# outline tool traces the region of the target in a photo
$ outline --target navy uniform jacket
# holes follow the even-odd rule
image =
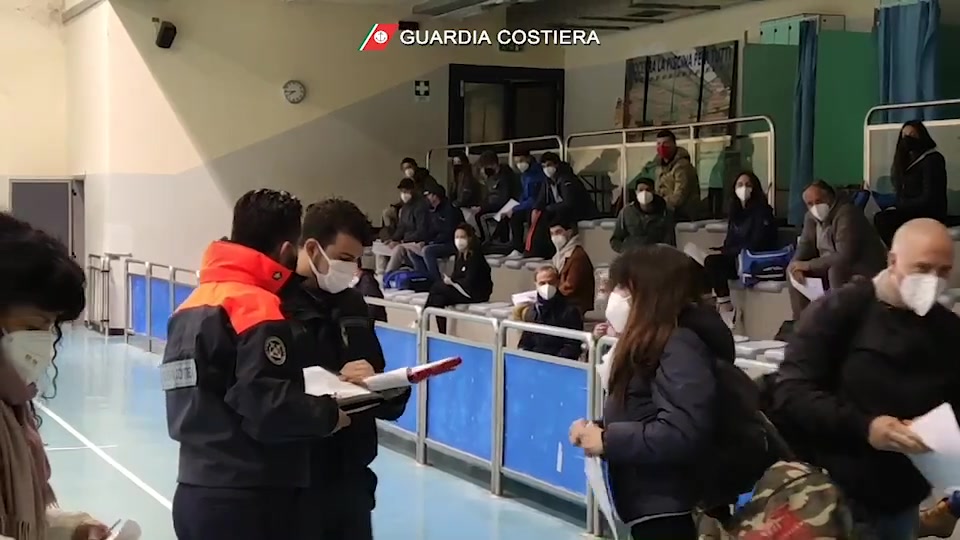
[[[335,295],[303,284],[286,288],[281,294],[283,311],[289,317],[297,320],[302,330],[314,340],[313,346],[320,352],[310,358],[312,364],[336,373],[348,362],[364,360],[371,364],[375,372],[382,373],[386,366],[382,349],[366,304],[360,292],[350,287]],[[376,419],[395,420],[403,414],[411,391],[407,389],[373,410],[351,414],[351,424],[330,437],[316,440],[312,443],[310,485],[313,500],[319,502],[334,502],[354,510],[369,511],[373,509],[376,475],[368,468],[377,455],[378,443]],[[294,275],[294,283],[303,283],[304,279]]]
[[[221,488],[307,487],[311,442],[330,434],[338,423],[339,411],[334,399],[305,395],[302,360],[315,354],[310,336],[296,330],[296,322],[283,318],[278,292],[289,280],[292,272],[263,254],[240,245],[222,241],[213,243],[205,252],[198,286],[170,319],[162,369],[170,437],[180,443],[178,482],[190,485]]]

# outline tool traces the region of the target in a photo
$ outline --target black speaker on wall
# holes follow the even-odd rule
[[[161,48],[166,49],[171,48],[177,34],[177,26],[168,21],[161,21],[158,26],[156,40],[156,45]]]

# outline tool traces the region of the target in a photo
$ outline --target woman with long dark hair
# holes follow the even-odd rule
[[[925,217],[944,222],[947,215],[947,176],[944,156],[938,151],[936,143],[923,123],[919,120],[907,121],[902,127],[893,160],[891,177],[896,196],[895,206],[875,215],[874,224],[884,242],[889,246],[895,232],[903,224],[913,219]]]
[[[445,276],[431,287],[425,305],[429,307],[445,307],[457,304],[481,303],[489,301],[493,288],[490,267],[483,253],[475,230],[471,225],[464,223],[455,228],[454,243],[457,250],[452,276]],[[438,332],[446,333],[446,317],[436,317]]]
[[[698,536],[692,514],[700,492],[697,463],[708,450],[714,435],[716,380],[713,372],[719,357],[733,361],[734,345],[731,333],[716,311],[700,304],[703,281],[700,266],[683,252],[667,246],[658,245],[638,248],[619,257],[610,268],[610,282],[613,287],[606,313],[609,323],[619,334],[612,361],[602,423],[575,422],[570,431],[571,441],[591,456],[602,456],[608,464],[611,495],[619,517],[629,526],[634,540],[696,540]]]
[[[78,318],[85,306],[85,279],[83,271],[59,241],[6,213],[0,213],[0,352],[0,538],[19,540],[100,540],[109,537],[108,528],[86,514],[61,512],[49,483],[50,468],[38,430],[38,421],[31,401],[37,396],[37,385],[46,373],[53,371],[48,398],[56,393],[56,351],[62,337],[62,325]]]
[[[727,232],[722,246],[710,249],[716,253],[708,255],[703,262],[719,310],[728,312],[734,310],[730,301],[729,281],[737,278],[737,258],[742,250],[759,251],[770,251],[777,247],[777,228],[772,207],[769,204],[759,179],[753,172],[746,171],[739,174],[734,186],[728,219]]]

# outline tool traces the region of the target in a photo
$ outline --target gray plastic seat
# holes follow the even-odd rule
[[[774,349],[768,350],[763,353],[763,358],[769,362],[778,364],[784,360],[785,354],[785,348]]]
[[[384,300],[392,300],[401,295],[408,292],[410,291],[407,291],[395,289],[383,289]]]
[[[745,372],[749,376],[753,379],[757,379],[767,374],[775,372],[777,369],[777,365],[760,360],[744,358],[737,358],[735,361],[735,365]]]
[[[606,230],[614,230],[616,226],[616,218],[608,218],[600,220],[600,228]]]
[[[705,230],[712,233],[725,233],[728,227],[727,222],[723,221],[715,221],[705,225]]]
[[[599,227],[601,220],[584,220],[578,222],[578,226],[580,230],[593,229]]]
[[[734,335],[734,342],[737,343],[741,343],[749,341],[749,337],[740,335]]]
[[[696,232],[700,229],[700,223],[696,222],[685,222],[676,224],[676,231],[679,232],[691,233]]]
[[[471,306],[475,304],[454,304],[446,308],[454,311],[464,312],[468,312]]]
[[[507,319],[511,317],[514,309],[513,305],[509,305],[501,307],[495,307],[488,310],[488,316],[494,317],[500,319]]]
[[[773,293],[779,293],[786,289],[787,285],[786,281],[762,281],[753,286],[752,289],[759,291]]]
[[[524,264],[524,268],[528,270],[536,270],[547,263],[542,259],[538,259],[536,260],[529,260]]]
[[[951,236],[954,241],[960,241],[960,226],[956,227],[953,227],[949,228],[949,231]]]
[[[428,297],[429,293],[415,293],[409,297],[408,303],[412,305],[419,306],[424,306]]]
[[[736,354],[740,357],[754,359],[769,350],[774,349],[781,349],[786,346],[785,342],[774,340],[759,340],[755,341],[747,341],[736,344]]]
[[[501,257],[496,257],[486,256],[486,260],[491,267],[501,267],[505,260]]]

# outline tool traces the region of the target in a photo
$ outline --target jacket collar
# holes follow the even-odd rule
[[[268,256],[256,250],[228,241],[218,241],[212,243],[204,253],[199,279],[199,283],[237,282],[259,287],[276,295],[290,278],[293,272]]]

